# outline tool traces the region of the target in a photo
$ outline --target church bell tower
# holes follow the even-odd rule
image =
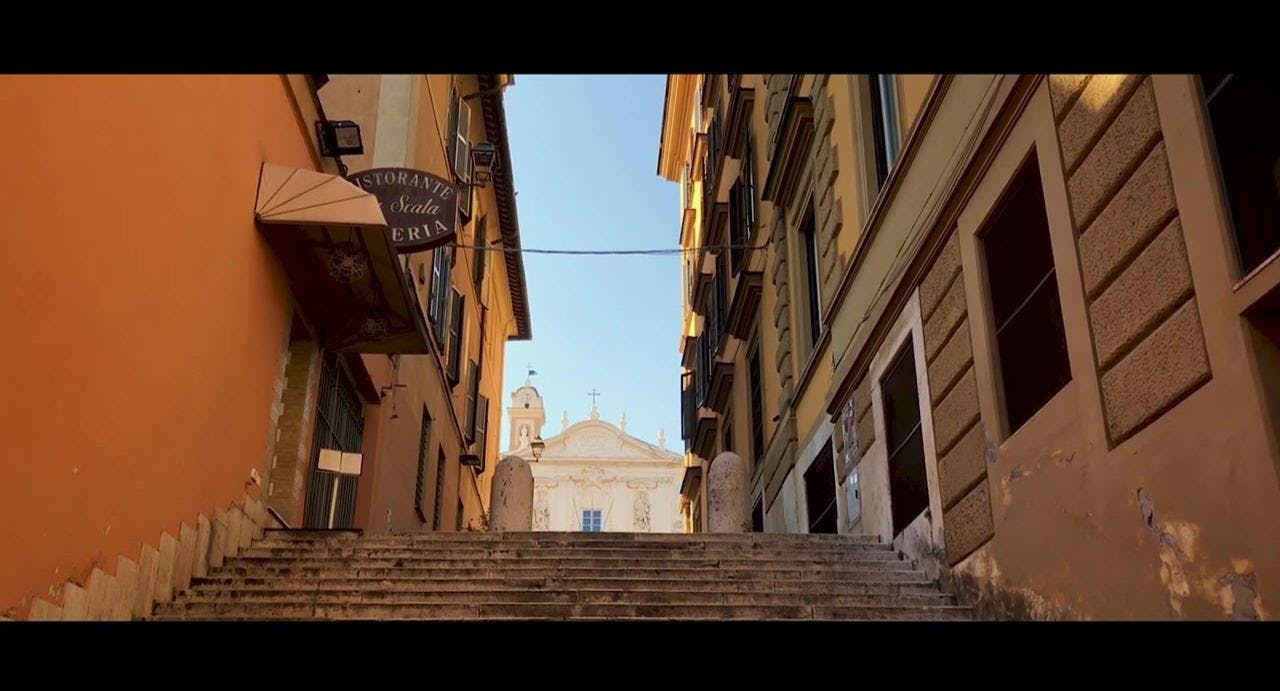
[[[508,416],[510,424],[510,436],[508,450],[515,450],[528,445],[533,438],[541,435],[541,431],[545,421],[545,410],[542,398],[528,377],[523,385],[511,394],[511,403],[508,409]]]

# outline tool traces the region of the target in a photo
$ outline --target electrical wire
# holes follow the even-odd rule
[[[995,95],[1001,79],[994,78],[984,92],[980,110],[975,111],[953,150],[947,164],[952,167],[949,177],[939,176],[912,220],[909,232],[905,233],[889,269],[882,278],[876,292],[859,321],[855,326],[850,342],[856,339],[862,328],[868,321],[887,289],[889,280],[899,274],[902,267],[898,264],[909,244],[918,247],[925,235],[919,233],[924,223],[925,214],[936,207],[935,196],[945,181],[948,190],[963,173],[963,166],[954,166],[956,161],[963,161],[977,145],[977,138],[965,136],[986,120],[995,103]]]
[[[723,245],[688,248],[670,248],[619,250],[583,250],[561,249],[513,248],[500,245],[466,245],[450,243],[443,246],[445,247],[483,251],[511,253],[586,256],[612,255],[619,256],[664,256],[690,254],[706,251],[716,252],[726,250],[766,250],[769,245]]]

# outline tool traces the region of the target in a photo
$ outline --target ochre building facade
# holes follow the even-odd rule
[[[1275,174],[1280,148],[1273,124],[1280,98],[1273,84],[1239,75],[671,75],[668,82],[658,174],[682,184],[681,244],[690,249],[682,336],[686,513],[705,513],[705,467],[720,451],[731,450],[751,462],[759,531],[868,533],[892,541],[991,618],[1270,619],[1280,596],[1280,466],[1276,430],[1280,362],[1274,314],[1280,275],[1280,197]]]

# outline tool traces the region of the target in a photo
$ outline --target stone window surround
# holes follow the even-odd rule
[[[925,512],[910,525],[917,526],[921,518],[925,519],[934,546],[941,547],[943,542],[942,521],[942,504],[937,465],[938,461],[935,447],[932,408],[928,399],[929,386],[927,362],[924,344],[924,329],[918,287],[914,291],[888,334],[871,360],[867,374],[876,438],[856,467],[864,469],[875,463],[884,466],[882,474],[861,475],[862,491],[862,522],[864,529],[873,527],[867,523],[868,498],[875,491],[886,499],[884,517],[890,516],[887,505],[889,500],[887,432],[885,427],[881,381],[908,339],[911,339],[916,366],[917,391],[928,488],[929,504]],[[847,520],[843,492],[839,496],[842,525]],[[887,541],[893,540],[891,519],[886,534],[878,535]],[[913,528],[908,527],[899,538]],[[877,481],[874,487],[870,481]]]
[[[799,227],[807,210],[815,203],[812,176],[812,161],[806,163],[797,187],[799,193],[793,198],[799,201],[782,212],[785,225],[789,256],[796,257],[797,261],[788,262],[790,301],[793,313],[792,325],[805,324],[798,336],[794,327],[791,335],[796,345],[795,351],[800,363],[794,400],[803,398],[819,360],[830,342],[829,310],[834,307],[835,302],[822,295],[821,281],[819,276],[818,298],[823,304],[818,308],[819,332],[817,339],[813,341],[809,338],[807,325],[809,312],[806,272],[810,270],[803,259],[806,255]]]
[[[835,425],[824,415],[819,424],[800,451],[796,462],[790,472],[796,504],[796,525],[805,528],[802,532],[806,532],[809,521],[804,483],[804,476],[824,446],[830,441],[834,444],[833,437]],[[831,479],[837,492],[837,521],[838,529],[843,526],[843,511],[840,506],[839,495],[840,479],[836,477],[833,461],[833,471]]]
[[[868,74],[857,74],[852,77],[850,87],[855,148],[854,160],[858,191],[861,197],[862,225],[867,224],[875,207],[882,203],[880,197],[887,196],[904,156],[907,146],[908,133],[903,121],[901,85],[898,75],[894,75],[894,97],[897,111],[894,125],[897,129],[898,150],[893,162],[890,166],[883,186],[878,182],[872,114],[871,91]]]
[[[1092,333],[1083,295],[1082,275],[1075,245],[1075,233],[1070,216],[1066,185],[1047,83],[1042,82],[1026,107],[1013,124],[1006,139],[957,217],[956,230],[960,251],[965,294],[981,415],[988,436],[998,447],[1011,437],[1004,408],[1004,391],[1000,378],[988,276],[983,258],[980,234],[1021,166],[1033,153],[1037,158],[1067,342],[1071,380],[1038,410],[1049,407],[1055,399],[1089,389],[1089,404],[1100,425],[1086,425],[1089,430],[1105,429],[1092,346],[1081,348],[1081,336]],[[1014,434],[1040,435],[1037,410]],[[1106,448],[1105,430],[1097,441]]]

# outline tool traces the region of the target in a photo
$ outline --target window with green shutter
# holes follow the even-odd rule
[[[432,525],[432,530],[439,530],[441,526],[442,514],[442,509],[444,502],[444,484],[447,462],[445,451],[441,448],[438,455],[436,474],[434,506]]]
[[[468,374],[469,387],[467,394],[466,421],[467,439],[469,443],[475,440],[477,412],[477,400],[479,384],[479,374],[478,363],[474,360],[470,360]]]
[[[446,339],[449,334],[450,300],[452,292],[451,273],[453,260],[451,251],[443,247],[433,251],[432,282],[428,306],[428,317],[432,324],[434,335],[438,346],[444,351],[448,344]]]
[[[422,412],[416,486],[415,491],[415,508],[420,518],[425,522],[430,521],[427,511],[427,498],[425,493],[427,485],[428,456],[431,420],[427,409],[424,405]]]
[[[455,287],[451,292],[452,307],[450,319],[448,351],[448,363],[447,374],[451,386],[456,386],[459,381],[460,364],[463,347],[463,321],[465,298]]]
[[[450,121],[450,140],[452,144],[452,161],[453,171],[460,185],[459,210],[466,219],[471,216],[471,189],[469,185],[471,177],[470,158],[470,126],[471,112],[470,107],[455,91],[451,96]]]
[[[487,426],[489,415],[489,401],[484,395],[478,395],[477,400],[477,418],[476,425],[475,440],[477,447],[477,453],[480,463],[477,473],[483,473],[486,466],[487,438]]]
[[[483,302],[482,288],[488,253],[488,249],[475,249],[474,253],[473,282],[475,283],[477,299]],[[486,222],[486,217],[481,217],[477,222],[473,243],[478,248],[486,248],[488,244]]]

